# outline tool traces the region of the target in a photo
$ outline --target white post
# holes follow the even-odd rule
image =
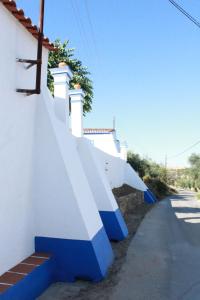
[[[120,148],[121,159],[125,160],[126,161],[127,161],[128,147],[127,143],[125,141],[121,143]]]
[[[77,86],[77,89],[71,90],[69,93],[69,95],[71,99],[71,124],[72,134],[77,137],[82,137],[83,135],[83,103],[84,97],[85,95],[83,91],[80,87],[80,85],[74,85]]]
[[[69,67],[64,63],[60,63],[58,68],[51,69],[50,72],[54,79],[54,94],[55,100],[58,99],[66,100],[66,110],[65,108],[66,114],[66,124],[68,129],[69,127],[69,82],[73,76],[71,71]]]

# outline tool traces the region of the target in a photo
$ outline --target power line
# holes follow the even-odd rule
[[[200,28],[200,22],[191,15],[185,10],[177,3],[173,0],[169,0],[170,3],[175,7],[183,14],[198,27]]]
[[[199,28],[200,28],[200,22],[196,19],[184,9],[177,3],[173,0],[169,0],[170,3],[176,8],[192,22]],[[166,158],[169,159],[178,157],[182,155],[193,148],[199,144],[200,144],[200,140],[198,141],[175,155],[168,157]]]
[[[92,20],[90,13],[89,5],[88,4],[88,0],[84,0],[84,4],[86,9],[87,16],[90,29],[93,43],[94,44],[94,48],[96,52],[97,58],[99,57],[98,49],[96,40],[94,28]]]
[[[81,29],[83,33],[84,37],[85,35],[85,40],[87,44],[87,47],[90,48],[90,47],[86,31],[85,29],[84,22],[82,22],[81,13],[79,8],[79,4],[75,1],[77,0],[71,0],[74,1],[74,5],[77,12],[79,21],[80,23]]]
[[[72,0],[70,1],[72,9],[74,13],[74,15],[76,22],[78,30],[84,46],[83,48],[85,49],[88,57],[89,57],[89,51],[88,53],[89,47],[88,41],[83,27],[83,26],[82,22],[80,18],[80,14],[75,2],[75,1]]]
[[[178,157],[182,155],[193,148],[199,144],[200,144],[200,140],[198,141],[185,149],[182,151],[174,155],[167,158],[168,159],[174,158]]]

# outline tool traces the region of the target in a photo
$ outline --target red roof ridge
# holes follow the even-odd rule
[[[37,26],[32,23],[31,19],[25,16],[23,9],[18,9],[14,0],[0,0],[0,1],[8,10],[26,29],[29,33],[31,33],[37,40],[38,36],[38,30]],[[56,48],[52,42],[51,43],[47,37],[44,37],[43,40],[43,46],[49,50],[52,51],[56,51],[57,48]]]

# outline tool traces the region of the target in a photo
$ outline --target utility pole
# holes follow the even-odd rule
[[[116,117],[114,115],[113,120],[113,129],[116,130]]]
[[[168,158],[166,153],[165,158],[165,170],[166,176],[165,174],[166,180],[166,184],[168,180],[168,173],[167,169],[168,163]]]
[[[165,168],[167,171],[167,166],[168,160],[167,153],[165,156]]]

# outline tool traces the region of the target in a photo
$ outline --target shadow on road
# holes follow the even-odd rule
[[[189,192],[184,192],[179,195],[173,196],[170,200],[170,204],[180,227],[181,227],[181,231],[184,236],[185,236],[185,240],[194,245],[200,245],[200,201],[198,201],[195,197],[195,193]]]
[[[174,213],[174,221],[171,217],[172,223],[170,225],[172,233],[170,251],[173,264],[171,268],[171,299],[176,300],[199,300],[200,288],[200,249],[200,202],[195,197],[195,193],[185,192],[170,198],[169,201],[172,213]]]

